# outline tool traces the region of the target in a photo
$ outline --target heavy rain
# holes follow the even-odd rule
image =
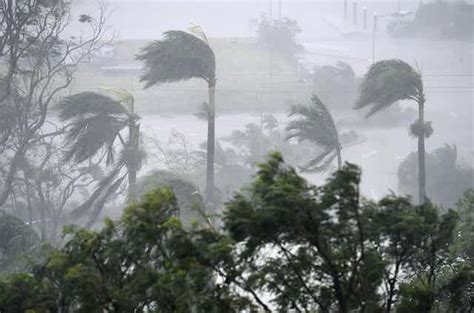
[[[465,0],[19,0],[0,0],[0,313],[107,312],[395,312],[474,312],[474,2]]]

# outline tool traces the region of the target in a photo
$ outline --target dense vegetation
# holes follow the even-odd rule
[[[303,50],[296,37],[301,31],[296,20],[283,17],[277,20],[260,16],[256,37],[235,48],[209,39],[201,28],[195,25],[186,31],[170,30],[161,39],[145,44],[135,57],[143,72],[130,80],[144,83],[139,101],[157,107],[165,97],[169,107],[181,101],[166,91],[160,99],[153,96],[166,84],[174,84],[179,93],[185,93],[181,85],[206,84],[179,105],[188,106],[187,115],[201,107],[196,116],[207,123],[207,140],[194,146],[176,129],[164,145],[161,132],[153,139],[142,125],[134,90],[128,91],[121,78],[107,77],[112,88],[98,88],[102,82],[90,71],[90,91],[74,87],[75,78],[84,70],[108,63],[98,57],[110,43],[104,34],[108,11],[101,5],[96,16],[81,14],[74,17],[71,0],[0,0],[0,313],[111,312],[388,312],[472,312],[474,308],[474,212],[473,169],[457,163],[457,147],[449,146],[425,153],[425,139],[434,134],[431,122],[425,120],[425,79],[420,69],[396,58],[373,63],[361,79],[347,62],[314,67],[312,75],[297,59]],[[351,109],[367,110],[366,118],[380,112],[378,122],[385,127],[406,123],[410,135],[418,140],[418,149],[401,162],[398,172],[400,197],[393,193],[380,199],[366,197],[361,191],[361,168],[345,161],[349,147],[363,141],[358,129],[371,126]],[[227,137],[216,137],[216,117],[222,105],[259,113],[259,122],[240,123]],[[465,28],[467,12],[450,11],[432,31],[447,37]],[[447,6],[441,3],[421,5],[413,23],[417,31],[426,31]],[[285,115],[264,114],[263,107],[282,107],[285,101]],[[401,111],[399,102],[405,101],[418,110]],[[248,73],[241,60],[247,60],[256,74]],[[319,179],[328,178],[317,186],[306,179]],[[104,219],[106,208],[117,216]],[[263,102],[261,89],[270,94]],[[280,69],[280,76],[273,77],[273,69]],[[306,80],[311,75],[312,93]],[[68,33],[77,27],[79,36]],[[419,116],[409,126],[415,111]],[[249,80],[240,84],[240,76]]]
[[[435,309],[445,312],[466,312],[473,309],[472,281],[474,277],[472,263],[472,231],[466,223],[472,219],[474,200],[471,192],[466,193],[455,210],[442,210],[430,204],[414,207],[408,198],[391,195],[377,202],[362,197],[359,192],[360,170],[354,165],[347,163],[322,186],[313,186],[285,164],[279,153],[272,153],[265,163],[259,165],[258,173],[251,184],[233,197],[226,205],[222,218],[224,222],[222,229],[205,223],[184,227],[176,216],[180,208],[171,189],[161,188],[145,195],[140,202],[130,205],[118,222],[107,220],[101,231],[95,231],[74,227],[67,228],[65,234],[67,241],[64,247],[50,252],[45,261],[34,265],[31,271],[3,277],[0,283],[0,312],[187,312],[195,310],[202,312],[236,312],[246,309],[251,311],[344,312],[358,311],[375,312],[430,312]]]

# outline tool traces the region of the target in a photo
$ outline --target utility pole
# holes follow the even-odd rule
[[[367,7],[364,7],[363,10],[363,27],[365,31],[367,28]]]
[[[273,21],[272,12],[272,0],[269,0],[269,19],[271,25]]]
[[[353,3],[353,24],[356,25],[357,23],[357,3],[355,0]]]
[[[376,40],[377,22],[377,15],[375,11],[374,13],[373,21],[372,38],[372,63],[375,63],[375,46]]]
[[[282,19],[282,0],[279,0],[279,23],[281,27]]]
[[[348,5],[347,1],[349,0],[344,0],[344,19],[346,22],[347,18],[347,13]]]

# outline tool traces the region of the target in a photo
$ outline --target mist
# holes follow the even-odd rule
[[[425,1],[216,0],[202,1],[64,0],[2,0],[0,8],[0,312],[212,312],[470,312],[474,307],[473,293],[474,124],[474,1],[449,0]],[[24,289],[15,289],[15,283],[24,283]]]

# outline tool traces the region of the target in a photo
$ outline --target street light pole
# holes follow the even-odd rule
[[[272,13],[272,0],[269,0],[269,18],[271,24],[273,22]]]
[[[348,4],[348,0],[344,0],[344,19],[346,22],[347,18],[347,14]]]
[[[279,21],[281,27],[282,17],[282,0],[279,0]]]
[[[372,63],[375,63],[375,48],[376,38],[377,24],[377,20],[378,18],[376,12],[374,12],[373,22],[372,37]]]
[[[363,24],[364,32],[367,28],[367,7],[364,7],[363,10]]]
[[[357,23],[357,3],[355,0],[353,3],[353,24],[356,25]]]

